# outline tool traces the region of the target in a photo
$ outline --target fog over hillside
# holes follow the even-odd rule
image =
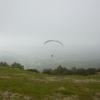
[[[43,70],[45,68],[51,68],[53,69],[60,65],[67,68],[73,68],[71,67],[76,66],[78,68],[87,68],[92,67],[96,68],[100,67],[100,50],[99,45],[95,46],[84,46],[80,47],[76,46],[70,47],[71,46],[65,47],[61,47],[60,45],[53,44],[48,45],[48,46],[43,44],[41,47],[31,47],[33,46],[25,47],[10,47],[7,51],[6,47],[5,50],[2,51],[1,49],[0,54],[0,61],[5,61],[9,64],[12,64],[14,62],[18,62],[24,65],[25,69],[32,68],[38,69],[39,70]],[[50,56],[53,54],[53,57]],[[56,45],[56,47],[54,46]]]

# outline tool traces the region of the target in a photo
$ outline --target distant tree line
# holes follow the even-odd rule
[[[6,62],[2,62],[1,60],[0,65],[2,67],[13,68],[17,69],[24,70],[24,66],[19,63],[17,63],[15,62],[10,65],[9,66]],[[38,73],[40,72],[36,69],[27,69],[27,71]]]
[[[5,67],[12,68],[21,69],[19,70],[24,70],[24,66],[19,63],[17,63],[15,62],[10,65],[9,66],[6,62],[2,62],[1,60],[0,65],[0,66]]]
[[[50,68],[48,69],[43,69],[42,73],[44,74],[55,75],[83,75],[84,76],[98,74],[96,73],[100,72],[100,68],[95,69],[97,68],[89,68],[85,69],[81,68],[76,68],[75,66],[70,69],[65,68],[67,67],[63,67],[60,65],[55,69],[54,70]],[[1,60],[0,65],[2,67],[13,68],[17,69],[24,70],[24,66],[19,63],[17,63],[15,62],[10,65],[9,66],[6,62],[2,62]],[[27,69],[27,71],[38,73],[40,72],[36,69]]]
[[[56,69],[52,70],[54,69],[43,69],[42,73],[44,74],[55,75],[83,75],[84,76],[98,74],[96,73],[100,72],[100,68],[96,69],[94,68],[90,68],[86,69],[80,68],[77,69],[75,66],[70,69],[68,69],[64,67],[63,68],[60,64]]]
[[[24,66],[19,63],[17,63],[15,62],[10,65],[9,66],[6,62],[2,62],[1,60],[0,65],[2,67],[13,68],[17,69],[24,70]],[[36,69],[27,69],[27,71],[38,73],[40,72]]]

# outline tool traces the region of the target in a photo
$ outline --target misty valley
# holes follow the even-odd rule
[[[24,47],[22,50],[21,47],[19,52],[16,48],[16,52],[15,50],[9,50],[9,48],[7,52],[7,49],[6,49],[2,51],[0,51],[0,61],[6,62],[10,65],[15,62],[19,63],[23,65],[25,69],[38,69],[40,71],[44,69],[45,68],[51,68],[53,69],[60,65],[69,69],[75,66],[77,67],[75,68],[99,68],[100,66],[100,55],[99,48],[97,47],[94,48],[94,47],[89,48],[84,50],[85,49],[75,49],[71,48],[71,50],[67,51],[69,50],[65,48],[64,47],[65,51],[63,49],[60,53],[57,49],[52,50],[54,51],[56,51],[52,53],[50,50],[51,49],[45,50],[43,46],[41,50],[41,48],[37,48],[35,51],[34,48],[29,48],[25,51]],[[54,54],[54,57],[51,57],[51,54]]]

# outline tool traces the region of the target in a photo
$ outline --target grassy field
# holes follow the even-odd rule
[[[0,100],[100,100],[100,74],[93,75],[89,76],[69,76],[56,76],[46,75],[39,73],[40,74],[22,70],[8,68],[0,67]]]

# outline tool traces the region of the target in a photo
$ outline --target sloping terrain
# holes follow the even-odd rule
[[[46,75],[39,73],[27,72],[29,71],[15,69],[0,67],[0,100],[100,100],[100,74],[93,75],[89,76],[54,76]]]

